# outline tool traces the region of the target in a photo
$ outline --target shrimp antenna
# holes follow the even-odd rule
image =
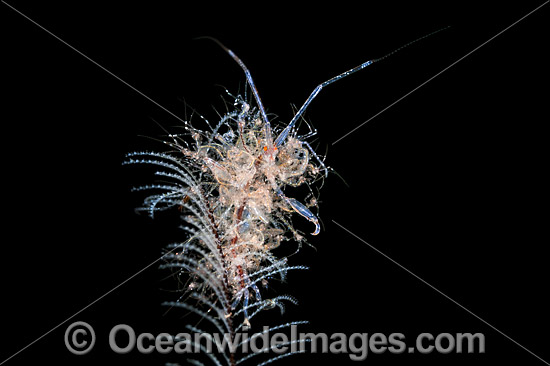
[[[271,145],[272,143],[271,127],[262,102],[256,87],[249,70],[244,63],[233,51],[228,48],[215,38],[208,36],[195,37],[195,39],[208,39],[213,41],[216,43],[225,51],[237,62],[244,72],[248,83],[250,86],[264,122],[265,123],[266,139],[267,144]]]
[[[303,114],[312,101],[324,87],[365,68],[392,55],[401,50],[421,40],[431,36],[450,27],[448,26],[423,36],[412,41],[379,58],[373,59],[365,62],[326,81],[318,85],[313,91],[295,115],[287,126],[280,134],[275,141],[274,146],[279,146],[283,143],[292,128]]]

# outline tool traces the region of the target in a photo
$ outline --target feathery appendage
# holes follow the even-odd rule
[[[291,223],[291,216],[295,211],[315,225],[314,236],[319,232],[319,221],[306,205],[284,194],[285,187],[305,184],[309,188],[312,205],[317,205],[310,184],[323,178],[327,168],[304,140],[316,132],[300,137],[294,128],[281,146],[275,146],[267,134],[260,112],[238,96],[233,98],[235,110],[227,112],[213,128],[208,122],[209,131],[199,130],[186,122],[184,134],[170,135],[165,144],[172,148],[167,152],[136,152],[128,154],[125,164],[146,164],[156,166],[159,183],[135,188],[134,191],[153,191],[138,210],[145,211],[152,217],[159,211],[177,209],[181,212],[182,228],[189,234],[186,242],[169,245],[162,268],[171,268],[186,284],[185,292],[178,301],[164,303],[168,306],[183,308],[207,320],[222,334],[227,333],[233,336],[241,329],[250,326],[250,320],[263,310],[278,307],[283,312],[285,302],[296,303],[294,298],[286,296],[264,299],[262,293],[270,280],[277,277],[284,281],[288,270],[307,269],[303,266],[289,266],[286,257],[278,257],[271,252],[284,241],[294,240],[301,244],[305,239]],[[228,366],[236,363],[233,354],[222,354]],[[214,355],[210,355],[215,364],[220,364]]]

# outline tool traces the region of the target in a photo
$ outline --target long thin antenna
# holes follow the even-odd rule
[[[213,41],[216,43],[224,50],[237,62],[244,72],[248,83],[250,86],[257,104],[260,111],[265,124],[266,136],[266,141],[268,145],[272,144],[271,126],[266,114],[264,107],[256,87],[253,80],[250,72],[246,66],[243,62],[233,51],[228,48],[215,38],[207,36],[195,37],[195,39],[208,39]]]
[[[352,74],[388,57],[405,48],[419,41],[435,34],[449,28],[449,26],[447,26],[416,39],[404,45],[381,57],[367,61],[324,82],[318,85],[313,91],[295,115],[287,126],[280,134],[275,141],[275,146],[280,146],[284,141],[292,128],[305,111],[314,98],[315,98],[324,87]]]

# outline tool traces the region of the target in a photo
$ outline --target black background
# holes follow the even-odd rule
[[[292,118],[292,104],[300,106],[316,84],[369,59],[379,57],[408,42],[440,28],[452,27],[323,90],[305,115],[320,132],[314,144],[338,174],[331,174],[322,190],[320,212],[322,232],[291,263],[311,266],[308,272],[290,274],[288,284],[277,285],[275,291],[295,295],[301,303],[282,317],[266,314],[279,322],[307,319],[312,325],[304,330],[319,332],[404,333],[411,343],[419,333],[485,333],[486,354],[370,354],[365,362],[375,365],[399,363],[446,364],[496,364],[508,359],[530,366],[544,363],[456,304],[335,224],[334,220],[543,359],[548,360],[548,280],[547,233],[542,224],[547,210],[545,171],[548,77],[543,26],[549,15],[545,6],[338,142],[332,143],[537,7],[540,1],[510,5],[455,2],[444,5],[367,2],[330,5],[269,3],[187,4],[84,2],[24,3],[12,1],[11,5],[182,119],[191,114],[185,103],[215,121],[214,107],[224,109],[219,84],[236,93],[245,82],[239,67],[212,42],[192,38],[206,35],[218,38],[242,58],[251,71],[266,107],[283,122]],[[130,188],[152,180],[137,168],[121,166],[125,152],[161,148],[156,142],[140,136],[161,136],[163,132],[154,120],[169,130],[182,122],[2,3],[3,52],[2,183],[3,206],[1,268],[2,296],[0,360],[7,358],[158,258],[164,245],[183,238],[172,221],[150,220],[133,212],[143,196],[130,193]],[[184,355],[117,355],[108,348],[107,334],[114,325],[126,322],[138,332],[184,331],[185,320],[161,307],[160,303],[177,295],[164,292],[174,286],[154,265],[5,363],[20,366],[38,360],[61,364],[162,364],[167,361],[184,363]],[[96,349],[84,356],[73,356],[63,345],[64,330],[74,320],[85,320],[97,330]],[[325,360],[343,365],[352,363],[346,355],[300,355],[284,360],[286,364]],[[311,225],[298,219],[300,227],[309,232]]]

